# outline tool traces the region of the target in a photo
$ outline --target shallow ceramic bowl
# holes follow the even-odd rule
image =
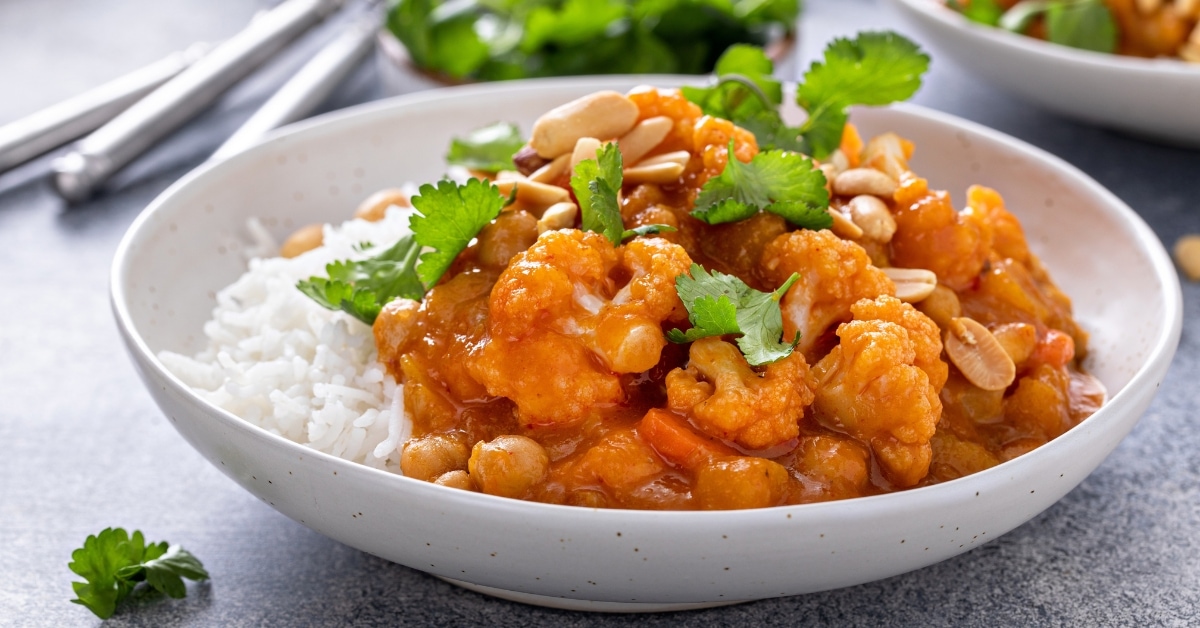
[[[1147,59],[1079,50],[971,22],[959,14],[945,7],[941,0],[890,0],[941,54],[938,59],[950,59],[985,79],[1038,105],[1062,115],[1172,144],[1200,147],[1200,65],[1172,59]]]
[[[530,503],[450,489],[353,464],[273,435],[205,402],[166,370],[156,356],[159,351],[196,352],[217,291],[242,274],[246,217],[259,216],[280,238],[306,222],[344,220],[367,193],[406,181],[431,181],[442,173],[441,157],[452,135],[502,118],[526,128],[547,109],[600,88],[625,89],[642,82],[674,83],[668,76],[617,79],[564,79],[452,88],[373,103],[304,123],[222,163],[200,167],[165,192],[137,218],[117,251],[112,278],[112,301],[119,328],[148,389],[180,434],[219,469],[272,507],[314,530],[371,554],[512,599],[570,608],[598,610],[659,610],[799,594],[867,582],[924,567],[994,539],[1049,507],[1088,475],[1130,430],[1155,394],[1179,340],[1182,304],[1176,274],[1157,238],[1129,208],[1098,184],[1057,158],[1001,134],[950,116],[911,106],[856,111],[853,118],[867,136],[894,129],[917,143],[913,168],[961,199],[969,183],[996,186],[1027,227],[1030,242],[1074,301],[1083,326],[1094,335],[1088,368],[1106,384],[1112,399],[1099,412],[1065,435],[1032,453],[967,478],[906,492],[830,503],[729,512],[651,512],[591,509]]]

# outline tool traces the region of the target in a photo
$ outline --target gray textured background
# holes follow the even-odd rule
[[[143,601],[107,622],[114,626],[209,625],[698,625],[1196,625],[1200,609],[1200,435],[1195,428],[1197,358],[1198,286],[1185,284],[1186,315],[1182,346],[1157,400],[1133,432],[1101,467],[1062,501],[1018,530],[963,555],[921,571],[853,588],[697,612],[644,616],[589,615],[534,608],[487,598],[340,545],[285,518],[237,487],[187,446],[152,404],[121,347],[107,305],[108,266],[123,230],[152,198],[216,147],[332,30],[328,26],[311,34],[121,176],[113,193],[70,210],[54,196],[45,180],[46,159],[0,176],[0,372],[5,399],[0,414],[0,625],[65,626],[99,624],[87,610],[69,603],[71,574],[66,567],[70,552],[86,535],[111,525],[143,529],[148,537],[180,543],[202,558],[214,579],[191,587],[186,601]],[[4,0],[0,2],[0,125],[197,41],[224,38],[240,28],[263,0]],[[1200,228],[1200,152],[1157,146],[1058,118],[1012,99],[959,70],[951,58],[936,55],[932,75],[915,101],[980,122],[1054,152],[1086,171],[1140,212],[1165,242]],[[830,37],[868,27],[902,27],[880,0],[812,0],[802,24],[800,56],[806,65]],[[330,108],[381,97],[379,67],[367,62],[334,99]]]

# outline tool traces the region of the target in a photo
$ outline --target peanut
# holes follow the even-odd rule
[[[881,171],[868,168],[856,168],[840,172],[833,180],[833,190],[837,195],[856,196],[866,194],[883,197],[891,198],[898,188],[897,182]]]
[[[536,227],[539,237],[543,232],[567,228],[573,226],[578,210],[577,204],[570,202],[561,202],[553,205],[546,209],[541,218],[537,222]]]
[[[593,137],[584,137],[577,140],[570,158],[570,168],[572,172],[579,163],[589,159],[596,160],[598,151],[602,145],[601,141]]]
[[[650,166],[665,163],[675,163],[686,167],[692,155],[687,151],[673,151],[675,152],[666,153],[647,158],[641,161],[636,163],[636,167]]]
[[[511,194],[515,186],[517,190],[517,199],[530,208],[537,208],[548,207],[556,203],[569,200],[570,196],[569,192],[563,188],[522,178],[503,178],[499,176],[495,183],[501,194],[507,196]]]
[[[894,282],[896,289],[896,298],[908,303],[920,302],[931,295],[937,286],[937,279],[936,274],[929,270],[916,268],[889,268],[880,269]]]
[[[671,162],[664,162],[646,166],[641,165],[631,168],[625,169],[623,175],[623,183],[628,184],[651,183],[665,184],[677,182],[685,168],[682,164]]]
[[[869,195],[859,195],[851,199],[847,206],[850,217],[861,229],[863,234],[868,238],[883,243],[890,242],[897,228],[895,220],[886,204],[877,197]]]
[[[841,211],[830,206],[827,211],[831,215],[833,222],[831,229],[834,234],[844,239],[853,240],[857,240],[863,236],[863,230]]]
[[[641,121],[630,131],[618,139],[618,147],[621,152],[624,163],[636,163],[663,141],[673,126],[673,122],[670,118],[663,116],[658,116]]]
[[[571,155],[561,155],[528,175],[528,180],[541,183],[551,184],[565,173],[570,165]]]
[[[637,121],[639,109],[630,99],[614,91],[600,91],[552,109],[535,122],[529,144],[541,157],[552,159],[573,150],[578,140],[583,137],[593,137],[606,139],[619,137],[629,132]]]
[[[947,355],[967,380],[983,390],[995,391],[1007,388],[1015,380],[1015,363],[994,335],[984,326],[971,318],[959,317],[951,320],[944,344]]]

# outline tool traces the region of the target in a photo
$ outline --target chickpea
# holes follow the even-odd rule
[[[354,212],[354,217],[373,222],[381,220],[385,217],[387,209],[393,206],[404,207],[412,207],[409,198],[400,189],[390,188],[376,192],[362,202]]]
[[[919,310],[935,322],[943,331],[949,327],[951,319],[962,316],[961,305],[956,293],[948,287],[938,284],[927,297],[914,305]]]
[[[700,508],[708,510],[725,510],[767,507],[779,504],[786,494],[790,476],[786,468],[775,462],[763,458],[745,457],[735,457],[716,460],[702,467],[697,471],[693,494]]]
[[[293,258],[321,246],[323,242],[323,224],[310,224],[295,231],[287,238],[281,247],[280,255],[285,258]]]
[[[535,441],[527,437],[514,435],[503,435],[489,442],[480,441],[475,444],[468,463],[470,475],[483,493],[521,499],[548,474],[549,458],[544,448]]]
[[[424,437],[412,440],[405,444],[401,458],[401,470],[405,476],[431,482],[448,473],[465,469],[470,454],[466,445],[461,436],[456,434],[431,434]]]
[[[530,247],[537,240],[537,219],[527,211],[521,210],[505,211],[492,223],[483,228],[479,234],[478,260],[483,264],[500,268],[506,267],[512,257]]]
[[[477,490],[473,481],[469,475],[465,470],[455,470],[440,475],[432,482],[439,485],[475,492]]]

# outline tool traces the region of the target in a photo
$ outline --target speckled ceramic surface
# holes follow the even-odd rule
[[[453,580],[510,592],[513,599],[590,610],[654,610],[797,594],[856,584],[917,569],[968,550],[1019,525],[1055,502],[1084,478],[1130,430],[1152,398],[1178,343],[1181,315],[1178,280],[1158,240],[1128,207],[1073,167],[1028,145],[956,118],[912,106],[856,111],[853,118],[867,135],[893,129],[917,143],[913,168],[962,202],[967,185],[979,182],[999,189],[1026,226],[1031,244],[1075,303],[1078,319],[1092,334],[1091,370],[1106,384],[1112,399],[1101,411],[1062,437],[1025,456],[968,478],[907,492],[832,503],[732,512],[647,512],[587,509],[528,503],[447,489],[335,459],[261,430],[205,403],[166,371],[154,356],[159,350],[196,351],[217,291],[244,271],[245,218],[256,215],[279,237],[308,222],[344,220],[365,194],[404,182],[435,179],[442,171],[441,156],[451,135],[504,118],[528,127],[541,111],[601,88],[623,89],[652,80],[589,78],[462,87],[379,102],[305,123],[225,162],[201,168],[166,191],[133,224],[117,252],[112,275],[112,303],[121,332],[148,389],[182,436],[219,469],[268,504],[312,529],[367,552]]]
[[[973,23],[944,6],[942,0],[890,0],[923,36],[917,40],[932,46],[939,63],[952,62],[1009,91],[1062,115],[1168,143],[1200,147],[1200,65],[1172,59],[1147,59],[1079,50]]]

